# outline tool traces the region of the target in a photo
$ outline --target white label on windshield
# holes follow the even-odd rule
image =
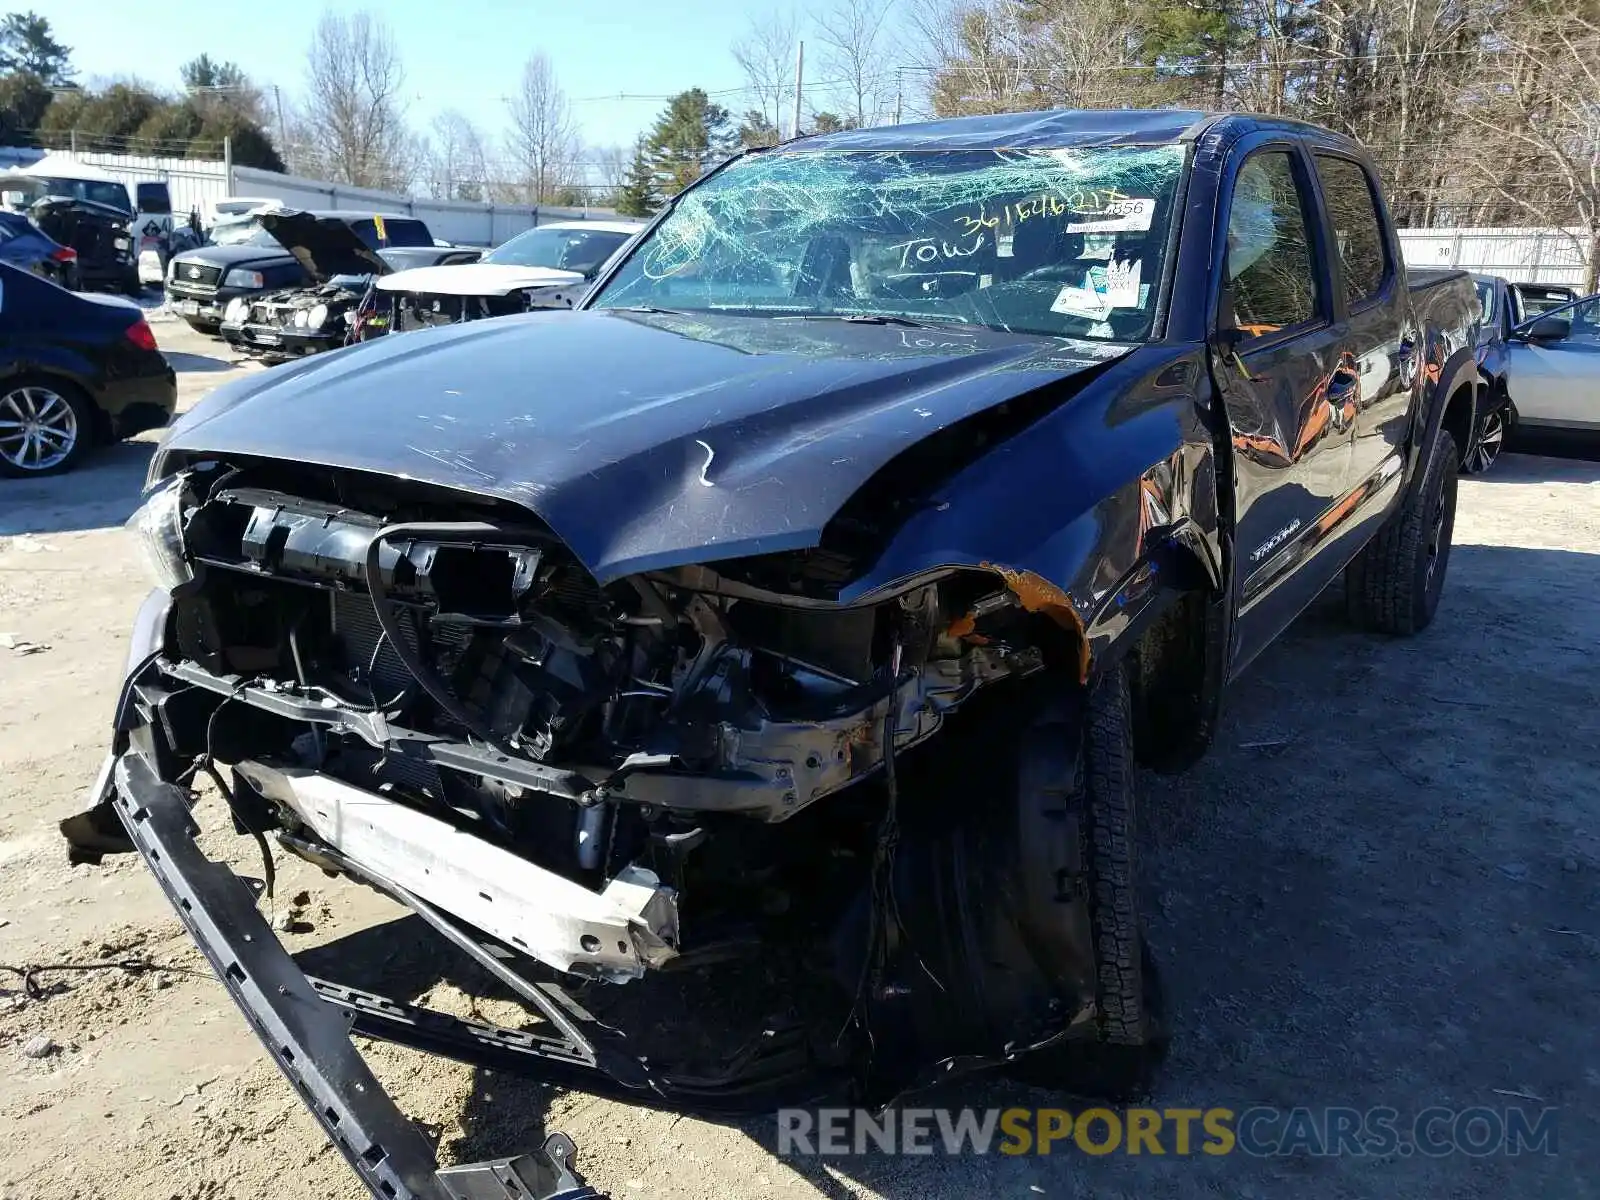
[[[996,234],[996,257],[1013,257],[1014,235],[1010,233]]]
[[[1141,307],[1148,294],[1148,286],[1141,284],[1142,263],[1138,260],[1107,263],[1105,267],[1091,267],[1085,272],[1081,286],[1067,285],[1061,289],[1050,308],[1055,312],[1102,321],[1114,309]]]
[[[1110,201],[1101,212],[1089,215],[1089,219],[1070,222],[1067,226],[1067,232],[1086,232],[1149,231],[1153,222],[1155,201],[1149,198]]]
[[[1077,256],[1081,260],[1108,260],[1113,257],[1116,241],[1114,234],[1085,234],[1083,241],[1083,251]]]

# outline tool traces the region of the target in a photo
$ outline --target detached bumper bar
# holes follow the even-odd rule
[[[141,756],[130,752],[114,760],[112,805],[131,839],[199,946],[283,1073],[376,1200],[598,1200],[600,1194],[581,1185],[570,1169],[572,1143],[556,1134],[534,1155],[441,1170],[424,1134],[396,1107],[349,1040],[348,1008],[333,1002],[301,972],[257,909],[253,894],[227,866],[211,861],[198,849],[185,791],[160,780]]]

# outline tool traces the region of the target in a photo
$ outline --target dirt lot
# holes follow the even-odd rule
[[[1349,632],[1329,609],[1310,613],[1233,694],[1216,753],[1184,780],[1149,779],[1141,848],[1153,942],[1166,968],[1175,1046],[1154,1103],[1161,1106],[1388,1105],[1408,1115],[1431,1106],[1561,1105],[1558,1154],[1532,1157],[1090,1158],[1071,1150],[1045,1158],[777,1160],[771,1120],[721,1126],[548,1090],[381,1046],[370,1057],[405,1109],[437,1133],[446,1160],[487,1158],[531,1147],[548,1127],[572,1134],[591,1182],[624,1197],[1197,1197],[1588,1196],[1595,1193],[1600,1071],[1594,1027],[1600,968],[1600,826],[1592,812],[1600,733],[1593,655],[1600,626],[1600,465],[1513,455],[1485,479],[1464,482],[1450,582],[1438,622],[1416,641],[1389,641]],[[0,631],[47,649],[0,654],[0,964],[78,963],[145,955],[165,970],[50,975],[47,999],[24,1000],[15,977],[0,976],[0,1199],[226,1197],[301,1200],[363,1196],[182,934],[158,889],[135,860],[71,870],[54,831],[102,756],[127,627],[146,586],[119,523],[131,512],[150,447],[133,443],[60,480],[0,484]],[[306,894],[290,944],[320,968],[452,1011],[515,1021],[504,1001],[473,998],[416,949],[417,932],[380,899],[287,860],[278,895]],[[154,328],[180,368],[187,401],[233,375],[222,347],[158,317]],[[1062,1098],[1000,1082],[967,1082],[926,1099],[936,1105],[1048,1105]],[[208,841],[258,874],[248,842],[219,836]],[[60,1047],[40,1060],[22,1051],[39,1034]]]

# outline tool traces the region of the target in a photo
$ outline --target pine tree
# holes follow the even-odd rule
[[[746,112],[737,134],[739,145],[746,149],[776,145],[780,139],[778,131],[767,119],[762,111],[753,109]]]
[[[70,49],[55,39],[48,20],[31,11],[21,13],[9,13],[0,23],[0,72],[22,71],[35,75],[46,84],[55,87],[68,86],[74,73],[70,61]]]
[[[691,184],[707,170],[732,154],[737,144],[730,116],[726,109],[711,102],[704,90],[697,88],[673,96],[646,139],[647,152],[657,190],[662,196],[673,196]]]
[[[654,173],[643,139],[636,144],[634,156],[615,201],[616,210],[621,215],[640,217],[650,216],[660,207],[661,197],[656,188]]]

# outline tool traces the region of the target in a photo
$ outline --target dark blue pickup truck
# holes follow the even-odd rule
[[[1465,273],[1407,273],[1370,159],[1349,139],[1291,121],[1193,112],[1098,111],[992,116],[816,136],[737,156],[676,197],[572,311],[505,317],[379,340],[227,385],[180,419],[154,455],[138,528],[159,582],[138,620],[112,747],[92,808],[63,824],[78,857],[137,848],[277,1058],[376,1196],[461,1196],[349,1047],[348,1030],[646,1103],[723,1112],[830,1094],[875,1104],[933,1077],[988,1065],[1121,1095],[1145,1086],[1165,1042],[1154,965],[1143,942],[1134,864],[1135,763],[1181,770],[1212,741],[1224,687],[1342,573],[1350,620],[1382,634],[1415,634],[1434,618],[1449,564],[1458,464],[1477,424],[1476,295]],[[390,895],[540,1013],[535,1032],[495,1030],[299,973],[236,878],[194,842],[188,787],[211,776],[245,831]],[[726,1042],[711,1052],[694,1016]]]

